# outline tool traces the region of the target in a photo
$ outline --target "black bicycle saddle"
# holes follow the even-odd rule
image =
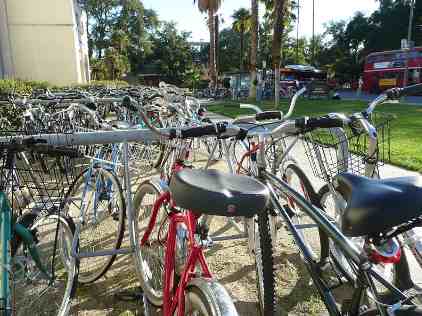
[[[238,216],[251,217],[263,211],[267,206],[269,199],[269,191],[264,185],[255,179],[247,176],[229,174],[220,172],[215,170],[205,170],[185,169],[174,174],[170,182],[170,190],[177,206],[199,212],[201,214],[225,216]]]
[[[348,173],[344,173],[334,177],[334,183],[337,191],[339,191],[347,203],[347,206],[342,217],[342,230],[346,235],[354,237],[381,233],[389,230],[394,227],[416,218],[422,215],[422,177],[417,176],[382,179],[373,179]]]

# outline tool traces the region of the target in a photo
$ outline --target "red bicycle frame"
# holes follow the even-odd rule
[[[166,240],[164,272],[163,307],[163,316],[172,316],[176,310],[178,316],[183,316],[185,312],[185,290],[191,278],[195,277],[195,269],[199,263],[202,273],[201,277],[211,278],[212,276],[210,272],[201,246],[196,243],[195,236],[195,232],[199,215],[189,210],[185,212],[172,211],[169,215],[169,226]],[[176,232],[179,224],[184,224],[188,232],[188,242],[189,248],[186,263],[177,285],[175,283],[176,234]],[[145,246],[156,223],[158,213],[162,205],[166,203],[170,205],[171,209],[175,208],[175,204],[171,197],[171,193],[167,191],[161,194],[154,203],[150,220],[146,231],[141,240],[141,246]],[[173,170],[176,172],[184,168],[181,163],[175,163]]]
[[[251,143],[252,147],[251,149],[250,149],[245,153],[243,155],[240,161],[240,162],[237,163],[237,168],[236,173],[239,174],[243,168],[243,163],[246,158],[251,156],[253,154],[257,153],[259,148],[260,148],[260,145],[253,142]]]

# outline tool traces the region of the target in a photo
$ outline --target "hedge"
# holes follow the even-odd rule
[[[88,84],[77,84],[69,86],[56,86],[51,84],[46,81],[34,81],[15,79],[4,79],[0,81],[0,95],[7,95],[11,94],[20,95],[27,95],[31,94],[33,90],[44,89],[49,89],[56,90],[72,88],[81,89],[88,89],[92,87],[102,87],[119,88],[123,87],[128,86],[128,83],[124,81],[92,81]]]

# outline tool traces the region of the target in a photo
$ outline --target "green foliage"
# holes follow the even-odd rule
[[[122,54],[115,48],[112,47],[106,50],[105,55],[102,59],[95,59],[91,60],[92,66],[92,78],[96,80],[116,80],[120,79],[124,75],[128,73],[130,69],[130,65],[128,57],[126,55]]]
[[[71,88],[86,89],[88,89],[92,87],[98,87],[117,88],[123,88],[128,86],[129,85],[126,81],[116,80],[92,80],[90,83],[86,84],[76,84],[71,86]]]
[[[31,94],[33,90],[51,88],[52,86],[48,82],[44,81],[32,81],[16,79],[5,79],[0,81],[0,96],[15,95],[13,94],[20,95],[27,95]]]
[[[107,87],[116,88],[125,87],[129,84],[125,81],[113,80],[109,80],[99,81],[93,80],[87,84],[76,84],[69,86],[63,86],[61,87],[52,85],[46,81],[32,81],[16,79],[4,79],[0,81],[0,95],[6,97],[10,95],[20,96],[29,95],[35,90],[44,89],[58,89],[77,88],[86,89],[92,87]]]
[[[245,56],[245,33],[250,32],[252,24],[252,19],[249,10],[244,8],[240,8],[233,13],[232,18],[234,19],[232,27],[235,32],[239,33],[240,37],[240,70],[243,71],[248,63],[248,59]]]
[[[240,34],[236,32],[231,28],[227,28],[222,30],[219,36],[219,46],[220,50],[219,53],[219,57],[220,71],[224,73],[225,72],[230,72],[239,71],[240,63],[240,52],[241,48],[240,41]],[[250,49],[250,35],[246,33],[245,38],[245,44],[244,51],[247,53]],[[249,59],[247,58],[248,54],[245,54],[245,58]]]
[[[192,56],[188,40],[188,34],[177,32],[174,25],[160,21],[155,11],[143,8],[142,1],[137,0],[81,0],[82,4],[87,12],[89,24],[89,37],[92,77],[97,80],[114,80],[119,79],[131,72],[132,77],[142,73],[156,73],[164,76],[169,81],[176,83],[182,82],[186,71],[192,68]]]
[[[157,29],[151,39],[152,45],[154,48],[151,54],[146,58],[144,68],[140,70],[143,72],[158,73],[165,77],[166,81],[177,84],[179,84],[183,82],[186,72],[193,67],[192,55],[192,51],[188,41],[189,33],[177,31],[174,23],[162,22],[160,28]],[[145,67],[147,65],[149,65],[149,69]]]
[[[194,90],[198,88],[198,85],[201,79],[201,69],[197,66],[195,66],[190,69],[187,70],[185,74],[185,80],[184,82],[186,86]]]

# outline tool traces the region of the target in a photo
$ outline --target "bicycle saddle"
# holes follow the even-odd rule
[[[237,216],[252,217],[265,209],[269,200],[269,193],[267,188],[262,184],[253,178],[245,176],[228,174],[213,170],[203,170],[183,169],[172,176],[170,183],[170,191],[177,206],[199,212],[202,214],[224,216]]]
[[[416,218],[422,215],[422,176],[390,178],[379,180],[355,175],[348,173],[343,173],[334,178],[336,190],[340,192],[347,204],[347,206],[342,217],[342,231],[348,236],[354,237],[381,233],[389,230],[394,227]]]

